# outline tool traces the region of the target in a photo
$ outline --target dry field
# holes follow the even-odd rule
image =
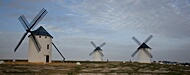
[[[81,65],[76,65],[76,62],[78,61],[68,61],[63,63],[59,62],[55,62],[48,64],[40,63],[36,63],[18,62],[14,63],[10,62],[5,62],[4,64],[0,64],[0,75],[190,75],[190,67],[188,66],[170,65],[163,65],[154,63],[152,64],[133,63],[112,62],[96,62],[84,61],[80,61]]]

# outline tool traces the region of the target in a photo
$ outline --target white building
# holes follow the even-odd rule
[[[151,63],[151,59],[150,56],[147,55],[144,50],[149,50],[150,49],[146,48],[143,50],[144,49],[140,49],[138,55],[138,62],[141,63]]]
[[[94,53],[94,57],[93,61],[103,61],[103,56],[100,54],[103,52],[99,52],[103,50],[96,50]]]
[[[138,62],[141,63],[151,63],[151,60],[152,56],[149,52],[150,49],[151,51],[151,48],[147,45],[144,43],[137,49],[139,50],[138,55]]]
[[[89,55],[91,56],[93,53],[94,56],[93,61],[103,61],[103,56],[104,56],[102,52],[103,50],[100,48],[102,47],[107,43],[103,42],[100,46],[96,46],[94,42],[92,40],[91,43],[95,48]]]
[[[29,35],[29,45],[28,62],[36,62],[51,63],[52,61],[52,40],[53,38],[41,25],[37,30],[33,31],[32,32],[38,41],[41,47],[41,51],[38,52],[34,44],[34,43],[31,38],[33,36]]]

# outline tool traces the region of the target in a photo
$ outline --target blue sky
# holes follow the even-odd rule
[[[49,12],[39,23],[34,29],[35,31],[39,26],[43,26],[54,38],[53,39],[54,42],[66,58],[68,60],[90,60],[93,58],[88,55],[94,48],[90,43],[90,41],[94,41],[98,45],[106,41],[106,45],[102,48],[104,55],[104,60],[117,60],[122,61],[137,60],[137,56],[133,58],[131,56],[138,46],[131,38],[134,36],[142,42],[151,34],[153,37],[147,44],[152,48],[151,52],[153,56],[152,60],[166,60],[182,62],[190,62],[190,52],[189,48],[190,44],[190,26],[189,28],[190,20],[190,0],[39,0],[0,0],[0,15],[1,13],[0,22],[0,59],[10,59],[14,58],[21,59],[27,59],[28,47],[28,38],[26,38],[19,48],[15,54],[13,51],[25,31],[18,19],[19,16],[24,15],[29,22],[33,19],[42,8],[44,8]],[[61,60],[61,57],[53,47],[53,59]]]

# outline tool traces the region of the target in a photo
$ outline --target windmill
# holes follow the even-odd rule
[[[146,44],[146,43],[154,36],[151,35],[142,43],[139,41],[134,37],[131,38],[140,46],[137,48],[137,50],[131,55],[133,58],[138,51],[138,62],[141,63],[151,63],[151,60],[149,60],[153,57],[152,54],[148,51],[152,49]]]
[[[93,61],[102,61],[103,60],[103,56],[104,56],[102,52],[103,50],[100,48],[103,47],[106,43],[105,42],[100,45],[101,46],[96,46],[94,42],[92,40],[91,43],[95,48],[94,51],[93,51],[88,55],[92,56],[90,55],[94,54],[94,58]]]
[[[52,43],[53,45],[63,58],[63,60],[65,59],[58,49],[57,48],[52,41],[53,37],[41,26],[37,29],[33,31],[32,30],[42,19],[47,13],[47,11],[43,8],[37,15],[30,23],[30,25],[28,22],[24,16],[25,15],[22,15],[18,18],[21,23],[25,29],[26,31],[17,45],[14,50],[14,52],[16,52],[18,48],[21,44],[24,39],[27,35],[29,33],[30,33],[29,38],[29,49],[28,58],[28,62],[51,62],[52,58]]]

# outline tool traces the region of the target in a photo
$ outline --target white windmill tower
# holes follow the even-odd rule
[[[40,51],[36,51],[36,46],[33,41],[33,39],[31,35],[29,35],[29,50],[28,55],[29,53],[28,57],[28,61],[31,62],[51,62],[52,60],[52,41],[53,37],[41,26],[37,29],[38,30],[32,31],[32,35],[34,35],[36,39],[37,41],[38,39],[38,43],[41,47]]]
[[[39,22],[47,13],[47,11],[43,8],[38,14],[32,21],[30,24],[28,22],[24,16],[23,15],[19,17],[19,20],[22,24],[26,31],[26,32],[23,36],[18,44],[15,49],[14,52],[16,52],[16,51],[28,33],[30,33],[29,38],[29,45],[28,58],[28,62],[46,62],[51,63],[52,59],[52,45],[53,45],[63,58],[63,60],[65,59],[58,49],[57,48],[52,41],[53,37],[41,26],[36,30],[32,31],[30,30],[33,29]]]
[[[103,50],[100,48],[103,47],[106,43],[105,42],[100,45],[101,46],[96,46],[94,42],[92,40],[91,43],[95,48],[89,55],[92,56],[90,55],[94,54],[94,58],[93,61],[103,61],[103,56],[104,56],[102,52]]]
[[[138,51],[138,62],[141,63],[151,63],[151,58],[153,57],[151,53],[148,51],[152,49],[147,45],[145,44],[154,36],[150,35],[143,43],[139,43],[141,42],[139,41],[134,37],[131,38],[139,45],[139,46],[136,51],[132,54],[132,57],[134,57],[134,56]]]

